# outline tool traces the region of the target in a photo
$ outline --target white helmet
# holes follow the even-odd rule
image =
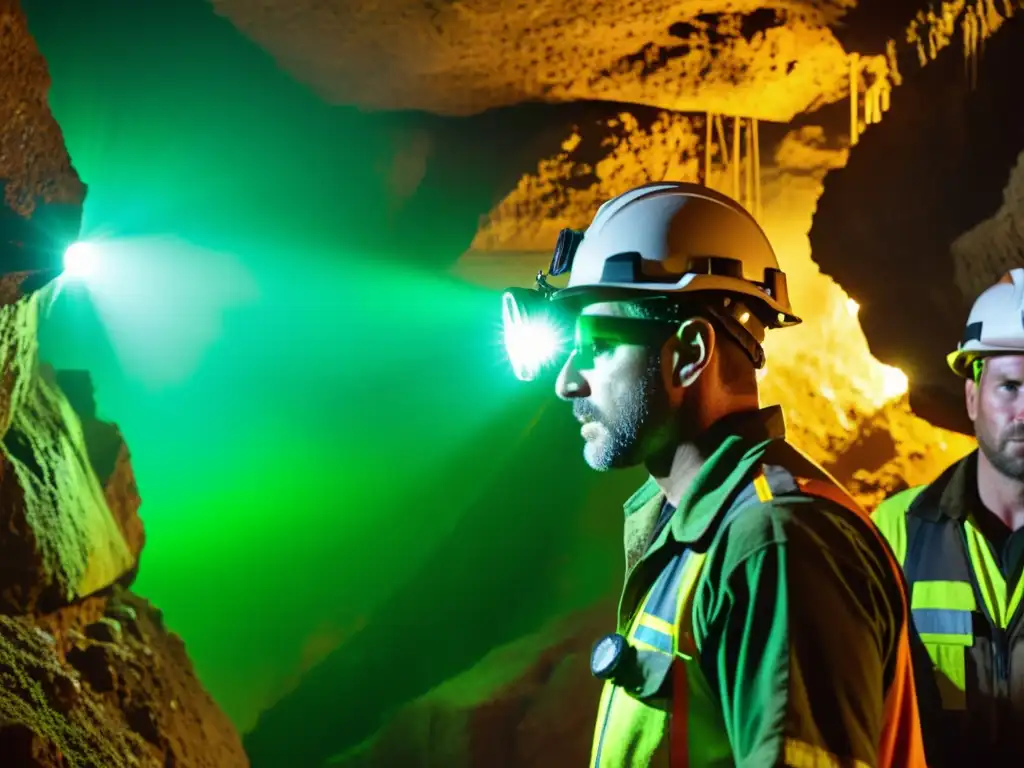
[[[1024,354],[1024,268],[1015,268],[1006,273],[996,284],[988,288],[976,299],[969,316],[962,340],[956,350],[947,356],[948,365],[958,375],[964,377],[970,376],[973,361],[981,357],[994,354]]]
[[[585,232],[562,231],[550,274],[571,270],[567,286],[551,296],[554,301],[581,295],[639,291],[666,294],[699,292],[739,295],[766,329],[799,324],[790,304],[786,281],[767,237],[754,218],[733,199],[701,185],[675,182],[658,182],[635,188],[604,203]]]
[[[572,316],[580,303],[687,295],[693,295],[749,355],[756,368],[764,366],[763,340],[766,330],[801,323],[790,307],[787,284],[767,237],[752,216],[735,201],[700,184],[661,182],[637,187],[602,204],[586,232],[564,229],[559,235],[548,274],[538,273],[536,290],[509,288],[502,297],[506,349],[518,378],[530,381],[556,354],[561,335],[547,326],[551,316]],[[547,277],[570,273],[566,287],[559,289],[547,282]]]

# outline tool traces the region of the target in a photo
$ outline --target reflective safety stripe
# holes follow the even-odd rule
[[[639,626],[647,628],[670,637],[674,634],[674,628],[672,623],[645,611],[640,614],[639,622]]]
[[[789,768],[851,768],[870,768],[867,764],[859,760],[841,759],[836,755],[813,745],[794,739],[786,739],[784,745],[784,764]]]
[[[1011,595],[1001,571],[988,543],[975,525],[971,517],[964,524],[969,554],[976,580],[990,618],[1001,629],[1006,630],[1024,595],[1024,578],[1019,579]]]
[[[906,512],[915,499],[925,490],[926,486],[918,486],[900,492],[880,503],[871,515],[872,520],[888,542],[900,567],[904,566],[908,548]]]
[[[672,652],[673,644],[673,639],[672,634],[663,632],[641,624],[634,631],[632,637],[637,642],[633,643],[639,648],[646,646],[650,649],[657,650],[667,654]]]
[[[927,609],[914,609],[912,612],[915,625],[922,637],[932,635],[950,635],[970,638],[972,627],[971,612],[946,609],[929,608]]]
[[[974,641],[974,621],[971,615],[978,607],[974,597],[974,589],[965,581],[918,581],[911,585],[910,607],[918,633],[924,643],[956,643],[960,645],[971,645]]]
[[[912,586],[911,608],[915,610],[920,609],[950,609],[969,612],[974,611],[977,607],[973,589],[970,583],[961,581],[917,581]]]
[[[664,733],[672,728],[668,713],[635,698],[608,681],[603,688],[592,748],[592,768],[619,768],[625,755],[633,755],[634,759],[644,761],[651,759],[658,750]],[[663,569],[643,600],[626,633],[627,638],[633,647],[641,651],[653,651],[670,656],[677,646],[676,629],[679,594],[690,592],[703,563],[704,555],[688,550],[674,557]],[[623,731],[624,724],[636,726],[636,731]],[[669,669],[669,675],[674,674],[674,664]]]
[[[771,501],[774,497],[767,479],[762,471],[755,476],[753,483],[758,499],[762,502]]]

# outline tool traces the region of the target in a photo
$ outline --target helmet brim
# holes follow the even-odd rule
[[[734,279],[705,275],[697,275],[680,286],[680,283],[604,283],[573,286],[561,289],[552,294],[551,300],[581,308],[587,304],[610,301],[621,301],[649,297],[653,294],[668,296],[694,295],[704,293],[733,294],[761,304],[774,315],[764,326],[771,328],[777,328],[793,326],[801,323],[802,319],[792,313],[791,308],[780,303],[768,295],[745,283],[738,285]]]
[[[961,348],[947,354],[946,359],[949,368],[958,376],[965,378],[971,378],[971,367],[975,359],[995,356],[1008,355],[1017,355],[1024,356],[1024,348],[1013,346],[1003,346],[991,344],[985,344],[971,348]]]

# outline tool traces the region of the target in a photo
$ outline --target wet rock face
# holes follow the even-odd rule
[[[162,768],[180,766],[241,768],[248,765],[237,734],[197,681],[180,640],[164,628],[158,611],[141,599],[119,588],[42,617],[0,617],[0,673],[7,682],[0,691],[0,744],[5,766],[22,767],[91,766],[98,768]]]
[[[0,529],[7,534],[0,537],[0,611],[19,613],[51,610],[117,582],[131,583],[145,538],[138,512],[140,501],[126,447],[116,427],[92,417],[75,413],[57,384],[57,375],[43,365],[30,375],[27,390],[0,447]]]
[[[817,263],[861,301],[861,321],[873,354],[883,361],[901,367],[910,375],[910,400],[915,412],[934,423],[973,434],[964,412],[962,383],[947,370],[944,357],[960,339],[972,301],[982,289],[1024,258],[1020,154],[1024,149],[1024,107],[1016,81],[1007,74],[1024,68],[1024,13],[1017,13],[986,41],[980,56],[977,85],[972,88],[959,45],[950,45],[937,59],[900,86],[886,119],[867,130],[845,168],[828,176],[810,235]]]
[[[38,291],[52,277],[65,243],[77,236],[84,188],[72,168],[59,130],[47,107],[48,74],[15,0],[0,0],[0,417],[0,764],[14,768],[173,768],[177,766],[243,768],[249,764],[234,728],[197,681],[181,640],[163,626],[159,612],[123,588],[134,576],[144,541],[137,490],[126,446],[116,426],[97,420],[89,377],[80,372],[58,374],[38,362],[36,335],[40,298]]]
[[[380,733],[359,746],[338,754],[323,764],[347,768],[410,765],[478,766],[490,768],[532,768],[585,765],[589,756],[595,715],[602,685],[590,674],[589,657],[594,640],[613,630],[616,602],[608,601],[549,623],[534,634],[493,650],[471,668],[399,710]]]
[[[503,2],[499,0],[467,0],[449,3],[397,0],[374,4],[286,2],[247,3],[242,0],[214,0],[214,8],[274,55],[283,66],[333,102],[382,109],[417,109],[451,115],[466,115],[496,107],[535,101],[557,102],[587,100],[641,104],[680,111],[711,111],[785,120],[808,108],[840,98],[848,89],[847,55],[832,33],[855,0],[804,0],[800,2],[726,2],[722,0],[659,0],[645,3],[630,0],[574,6],[551,2]]]
[[[50,84],[45,62],[27,29],[26,22],[16,0],[0,0],[0,192],[0,273],[29,271],[47,261],[52,265],[45,239],[72,239],[78,231],[85,189],[71,165],[61,131],[49,110],[47,99]],[[20,293],[0,286],[0,298],[10,301]],[[25,279],[25,274],[0,280],[17,285]]]
[[[135,509],[123,489],[111,492],[120,515],[109,508],[102,483],[132,484],[131,473],[111,471],[101,484],[90,462],[80,422],[54,382],[45,377],[38,364],[36,335],[40,303],[39,287],[52,277],[62,255],[62,245],[78,235],[84,188],[71,165],[60,131],[47,106],[49,82],[45,63],[35,46],[16,1],[0,0],[0,186],[3,190],[0,213],[0,471],[0,610],[15,612],[51,609],[113,583],[134,571],[141,546],[141,529],[130,521]]]

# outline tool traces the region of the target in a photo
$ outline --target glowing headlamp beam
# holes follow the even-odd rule
[[[63,259],[63,271],[62,276],[71,280],[86,280],[95,273],[99,258],[97,246],[91,243],[83,241],[78,241],[67,247]]]
[[[517,378],[523,381],[530,381],[536,378],[544,367],[549,364],[556,358],[562,342],[557,328],[540,318],[531,316],[516,300],[514,295],[507,291],[503,298],[504,345],[510,363]]]

